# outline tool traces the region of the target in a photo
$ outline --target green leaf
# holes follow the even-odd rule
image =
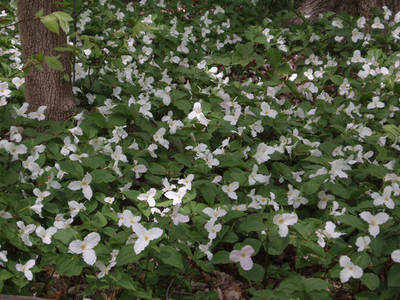
[[[330,79],[333,83],[337,85],[341,85],[343,82],[344,81],[342,76],[338,75],[334,75],[330,77]]]
[[[61,254],[57,257],[56,262],[56,269],[58,274],[64,275],[68,277],[77,276],[81,274],[84,266],[84,262],[83,261],[80,257],[76,255],[66,254]]]
[[[283,238],[279,235],[277,231],[269,231],[268,234],[268,247],[267,252],[272,255],[282,255],[282,254],[284,250],[289,244],[290,239],[289,236]]]
[[[105,161],[103,158],[99,157],[86,157],[81,159],[82,161],[82,165],[89,167],[93,169],[104,168],[106,165]]]
[[[230,253],[227,251],[217,251],[213,256],[211,260],[211,263],[216,264],[224,264],[233,263],[229,258]]]
[[[53,238],[60,241],[65,245],[68,246],[72,241],[80,238],[79,234],[76,230],[71,228],[66,228],[68,229],[58,230],[53,236]]]
[[[136,255],[134,252],[133,245],[129,244],[122,247],[118,254],[116,261],[117,262],[117,266],[121,266],[129,264],[138,262],[142,255]]]
[[[38,12],[35,13],[35,17],[39,17],[39,18],[43,17],[44,11],[42,7]]]
[[[250,215],[252,216],[248,216],[243,222],[241,222],[237,230],[239,232],[243,232],[261,231],[266,229],[267,227],[262,218],[263,217],[258,216]]]
[[[300,191],[306,195],[309,195],[314,193],[318,191],[323,182],[326,180],[328,176],[326,175],[324,176],[317,176],[305,183],[301,186]]]
[[[123,288],[128,290],[132,290],[136,291],[136,286],[134,284],[133,280],[121,279],[116,282],[116,285]]]
[[[294,95],[298,96],[300,95],[299,91],[298,91],[295,83],[289,80],[285,80],[284,82],[289,89]]]
[[[0,281],[3,281],[13,277],[15,275],[11,273],[5,269],[0,269]]]
[[[240,266],[239,271],[239,273],[244,277],[250,281],[262,281],[264,278],[265,272],[263,267],[258,264],[254,263],[252,269],[247,271],[243,270]]]
[[[62,11],[58,11],[51,13],[58,18],[57,19],[64,21],[73,21],[73,19],[69,14]]]
[[[331,285],[327,282],[321,279],[315,278],[308,278],[302,277],[304,286],[306,291],[309,293],[313,291],[326,291]]]
[[[206,202],[211,206],[213,205],[216,197],[217,191],[216,185],[210,182],[204,182],[206,183],[201,184],[199,188],[202,195]]]
[[[272,66],[276,68],[277,67],[281,64],[282,58],[282,54],[277,50],[273,48],[270,48],[268,51],[269,56],[270,60]]]
[[[151,173],[157,175],[163,175],[167,174],[167,170],[161,165],[156,163],[152,163],[149,167],[150,174]]]
[[[122,278],[116,281],[116,284],[121,287],[125,289],[130,290],[136,291],[137,290],[135,282],[132,277],[128,274],[126,273],[122,273]]]
[[[78,162],[69,160],[70,161],[59,161],[60,169],[66,172],[70,175],[80,180],[84,177],[84,171],[82,167]]]
[[[336,219],[342,223],[361,230],[363,229],[363,222],[358,217],[351,215],[347,214],[345,215],[337,216]]]
[[[68,22],[63,20],[59,20],[59,23],[62,30],[66,33],[70,32],[69,31],[69,24]]]
[[[382,179],[386,176],[387,172],[387,169],[383,166],[377,165],[372,166],[374,167],[370,167],[366,169],[371,175],[377,177],[378,179]]]
[[[40,19],[41,21],[46,27],[48,29],[52,32],[59,34],[59,26],[57,22],[57,18],[53,15],[49,15],[45,16]]]
[[[45,61],[49,68],[60,71],[62,71],[64,70],[61,62],[59,61],[60,55],[56,56],[45,56]]]
[[[395,264],[391,266],[391,267],[388,274],[388,286],[391,287],[400,287],[400,264]]]
[[[337,182],[336,183],[329,182],[324,184],[324,186],[331,192],[335,195],[347,200],[348,198],[349,200],[349,193],[347,189],[344,186]]]
[[[183,260],[182,259],[182,255],[174,248],[169,246],[159,247],[159,253],[156,253],[156,257],[157,255],[163,262],[164,263],[175,267],[182,271],[184,268]]]
[[[364,273],[361,279],[361,282],[370,290],[374,290],[378,288],[380,284],[380,280],[378,276],[376,274],[372,273]]]
[[[93,220],[91,221],[96,228],[99,229],[100,229],[106,226],[108,222],[107,221],[107,220],[102,213],[98,211],[93,217]]]
[[[94,170],[91,174],[93,183],[106,183],[113,182],[116,178],[109,171],[102,169],[100,170]]]

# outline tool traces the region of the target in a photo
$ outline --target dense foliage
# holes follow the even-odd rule
[[[11,1],[1,13],[3,26],[0,30],[1,62],[0,95],[0,291],[5,294],[46,295],[57,292],[48,287],[65,283],[65,296],[71,287],[85,286],[84,295],[98,298],[103,290],[113,288],[116,296],[126,300],[135,297],[154,299],[218,298],[217,292],[198,291],[193,283],[200,272],[212,273],[216,270],[230,273],[249,290],[241,297],[256,299],[329,299],[346,295],[359,299],[390,299],[400,293],[399,123],[400,61],[400,15],[385,9],[372,20],[346,15],[325,14],[316,24],[291,25],[283,21],[290,16],[288,10],[265,16],[273,10],[254,1],[174,1],[99,1],[75,2],[75,12],[67,1],[66,12],[77,16],[76,33],[70,25],[68,50],[75,56],[74,91],[79,109],[71,119],[60,123],[46,121],[46,106],[33,113],[24,101],[23,67],[14,17],[15,1]],[[47,26],[68,30],[68,17],[60,13],[59,18],[47,18]],[[55,57],[42,60],[53,68],[60,68]]]

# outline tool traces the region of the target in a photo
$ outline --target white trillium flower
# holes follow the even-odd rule
[[[342,283],[344,283],[348,281],[351,277],[358,279],[362,277],[363,273],[363,272],[362,268],[353,264],[348,256],[341,256],[340,259],[340,266],[344,268],[341,270],[340,275],[340,279]]]
[[[102,278],[106,275],[108,275],[109,271],[116,265],[116,261],[110,262],[108,266],[105,266],[103,262],[97,261],[94,265],[100,269],[100,271],[97,275],[97,276],[98,279]]]
[[[40,237],[45,244],[51,244],[51,237],[59,230],[55,227],[51,227],[46,230],[42,226],[38,226],[36,229],[36,233],[38,237]]]
[[[78,190],[82,189],[82,191],[86,199],[87,198],[89,201],[92,197],[93,193],[91,188],[89,184],[90,184],[92,180],[92,176],[88,173],[86,173],[86,174],[82,180],[83,181],[74,181],[70,183],[69,182],[68,188],[72,190]]]
[[[185,195],[187,190],[186,187],[181,187],[177,192],[171,191],[166,192],[165,195],[167,198],[173,200],[172,206],[173,205],[181,204],[183,199]]]
[[[254,250],[252,246],[246,245],[240,250],[234,250],[230,253],[229,258],[231,261],[235,262],[239,262],[243,270],[247,271],[252,269],[253,267],[253,262],[251,258],[251,256],[254,252]]]
[[[71,218],[73,218],[82,210],[86,210],[86,206],[85,208],[84,204],[76,202],[77,201],[69,201],[68,204],[70,211]]]
[[[147,193],[143,193],[138,196],[137,199],[141,201],[147,201],[147,202],[150,207],[154,207],[156,204],[154,197],[156,194],[156,190],[155,188],[151,188]]]
[[[142,225],[138,223],[132,225],[132,229],[136,234],[138,239],[136,241],[134,246],[134,250],[136,254],[138,254],[142,252],[148,245],[151,241],[159,238],[163,234],[163,230],[159,228],[153,228],[148,230]]]
[[[213,223],[215,222],[210,222],[210,221],[206,223],[204,227],[207,231],[209,233],[208,235],[208,239],[211,240],[215,239],[216,238],[216,234],[221,231],[222,227],[222,225],[220,223],[216,224]]]
[[[275,215],[273,219],[273,223],[277,225],[279,228],[279,235],[282,237],[286,237],[288,234],[288,226],[290,225],[294,225],[299,220],[295,212],[288,214],[290,213],[279,214]]]
[[[379,224],[380,225],[381,225],[385,223],[389,220],[389,215],[383,212],[379,213],[374,216],[369,212],[362,212],[361,214],[360,212],[360,217],[365,221],[369,223],[369,233],[374,237],[376,237],[380,232]]]
[[[35,260],[33,259],[29,259],[24,265],[20,264],[16,264],[15,268],[16,268],[17,271],[22,272],[23,272],[28,281],[31,281],[33,278],[33,274],[30,270],[35,264]]]
[[[100,241],[100,236],[97,232],[94,232],[90,233],[85,237],[83,241],[77,240],[72,241],[69,246],[69,252],[75,254],[82,254],[83,260],[88,264],[93,266],[96,261],[97,257],[95,252],[93,249]]]
[[[363,237],[358,237],[355,244],[358,248],[358,250],[356,251],[360,252],[365,250],[369,248],[369,243],[370,245],[371,240],[369,236],[365,236]]]
[[[178,225],[180,223],[186,223],[190,220],[188,216],[181,214],[178,212],[181,205],[179,204],[174,206],[173,211],[171,215],[171,218],[174,224],[174,225]]]
[[[226,185],[222,186],[222,190],[227,194],[229,198],[236,200],[237,199],[237,195],[235,191],[239,188],[239,182],[234,182],[229,185]]]

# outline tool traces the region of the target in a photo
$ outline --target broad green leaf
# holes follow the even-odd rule
[[[328,182],[329,183],[324,183],[324,185],[329,191],[335,195],[347,200],[348,198],[349,200],[349,193],[347,189],[344,186],[337,182],[336,183]]]
[[[51,13],[58,18],[57,19],[65,21],[73,21],[73,19],[69,14],[62,11],[58,11]]]
[[[117,262],[117,266],[121,266],[129,264],[138,262],[142,255],[136,255],[134,251],[133,246],[134,245],[130,244],[122,247],[118,254],[116,261]]]
[[[81,180],[84,176],[84,171],[82,167],[78,162],[69,160],[70,161],[59,161],[60,169],[66,172],[71,176],[75,177],[76,179]]]
[[[370,290],[374,290],[378,288],[380,284],[380,280],[378,276],[376,274],[372,273],[364,273],[361,279],[361,282]]]
[[[317,278],[308,278],[302,277],[303,283],[306,291],[309,293],[313,291],[325,291],[331,286],[329,283],[324,280]]]
[[[395,264],[391,266],[391,267],[388,274],[388,286],[391,287],[400,287],[400,264]]]
[[[264,278],[265,272],[263,267],[258,264],[254,263],[253,262],[253,266],[251,270],[246,271],[244,270],[240,267],[239,269],[239,273],[244,277],[250,281],[262,281]]]
[[[161,165],[156,163],[152,163],[149,167],[149,172],[156,175],[163,175],[167,174],[167,170]]]
[[[268,248],[267,250],[269,254],[274,255],[282,255],[282,254],[284,250],[289,244],[290,240],[289,236],[282,238],[278,233],[278,231],[274,230],[268,232],[268,245],[267,243]]]
[[[89,167],[93,169],[103,168],[106,167],[106,164],[104,159],[100,157],[85,157],[87,158],[82,158],[82,165]]]
[[[57,257],[56,262],[56,269],[58,274],[68,276],[68,277],[81,275],[82,273],[83,268],[85,264],[82,259],[82,258],[76,255],[68,254],[61,254]]]
[[[182,271],[184,268],[183,259],[182,261],[182,256],[175,248],[168,246],[164,246],[159,248],[159,252],[154,254],[158,257],[163,261],[163,263],[173,266],[177,268]]]
[[[15,275],[11,273],[5,269],[0,269],[0,281],[3,281],[13,277]]]
[[[364,226],[363,221],[358,217],[351,215],[347,214],[345,215],[337,216],[336,219],[338,221],[349,226],[362,230]]]
[[[57,18],[53,15],[48,15],[46,16],[45,16],[40,19],[42,23],[46,26],[46,28],[53,32],[57,34],[59,34],[59,24],[58,26]]]
[[[61,62],[59,61],[60,55],[58,56],[45,56],[45,61],[49,68],[60,71],[63,71],[64,69]]]
[[[214,254],[212,260],[211,258],[211,263],[216,264],[224,264],[233,263],[229,258],[229,254],[231,254],[227,251],[219,251]]]
[[[67,246],[74,240],[80,239],[80,235],[79,234],[75,229],[71,228],[66,228],[68,229],[58,230],[53,236],[53,238],[60,241],[65,245]]]
[[[302,185],[301,186],[300,191],[306,195],[310,195],[320,190],[320,187],[324,182],[327,178],[327,176],[317,176],[312,179],[306,182]]]
[[[267,226],[266,225],[263,220],[262,218],[263,217],[251,215],[253,216],[248,216],[244,221],[239,224],[237,231],[240,232],[245,232],[260,231],[265,230]]]
[[[94,183],[106,183],[113,182],[116,178],[108,171],[103,169],[99,170],[95,170],[92,172],[91,171],[92,181]]]

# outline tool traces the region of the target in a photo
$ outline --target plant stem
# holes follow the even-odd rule
[[[148,268],[149,261],[150,259],[151,249],[149,246],[149,250],[147,256],[145,271],[145,274],[143,282],[146,287],[147,276],[149,271]]]

